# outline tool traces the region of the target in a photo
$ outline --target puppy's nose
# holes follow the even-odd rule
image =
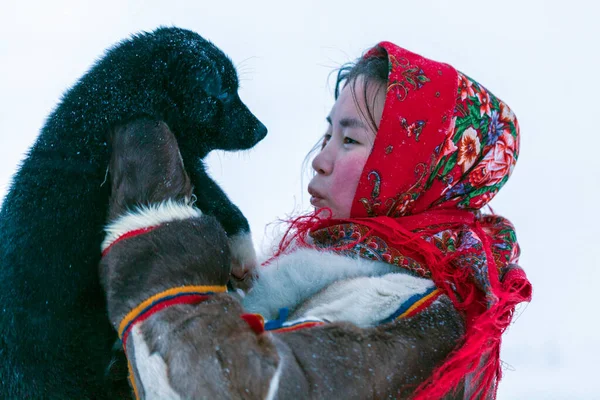
[[[263,139],[267,134],[268,130],[265,125],[260,122],[258,122],[258,124],[254,131],[254,135],[257,142]]]

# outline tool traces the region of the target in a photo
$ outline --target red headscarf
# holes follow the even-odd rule
[[[523,271],[515,265],[518,260],[519,250],[513,226],[508,220],[496,215],[483,215],[479,210],[489,202],[508,179],[517,160],[519,145],[519,128],[515,116],[508,106],[476,82],[448,65],[427,59],[388,42],[382,42],[366,53],[364,57],[388,58],[389,68],[385,106],[372,151],[362,171],[349,218],[344,220],[318,217],[296,220],[292,226],[295,230],[293,237],[306,244],[304,235],[308,232],[315,246],[386,262],[410,270],[430,279],[451,298],[455,306],[465,316],[466,332],[461,344],[415,393],[417,399],[440,398],[471,374],[473,386],[467,390],[473,397],[494,395],[501,375],[500,352],[501,335],[510,323],[515,305],[531,299],[531,286]]]

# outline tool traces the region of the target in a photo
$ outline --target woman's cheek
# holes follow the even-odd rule
[[[357,156],[350,156],[337,162],[334,170],[336,174],[331,190],[335,197],[335,202],[338,210],[334,210],[337,218],[342,218],[349,217],[353,200],[363,168],[369,155],[359,155]]]

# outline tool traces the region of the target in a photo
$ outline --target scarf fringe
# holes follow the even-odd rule
[[[501,285],[501,292],[496,294],[499,300],[491,307],[478,315],[476,308],[484,308],[480,305],[471,301],[455,302],[455,306],[460,310],[465,311],[467,316],[467,330],[463,338],[463,343],[454,352],[450,354],[446,361],[434,371],[431,377],[416,389],[413,400],[434,399],[441,398],[460,384],[466,376],[471,375],[471,385],[465,388],[471,399],[480,399],[496,398],[497,385],[502,376],[500,357],[501,337],[511,322],[516,305],[522,302],[531,300],[532,288],[523,271],[519,267],[510,269],[505,275]],[[447,294],[448,288],[442,288]]]
[[[422,383],[413,394],[413,400],[438,399],[455,390],[469,377],[469,386],[464,388],[470,399],[495,399],[498,383],[502,376],[500,357],[501,336],[510,324],[517,304],[531,300],[532,288],[523,270],[516,266],[510,266],[501,278],[491,250],[492,239],[472,212],[456,210],[435,211],[397,219],[386,217],[334,220],[329,209],[320,209],[311,214],[292,219],[275,255],[265,263],[268,263],[296,246],[316,248],[314,244],[307,241],[310,232],[336,224],[352,223],[366,226],[370,231],[354,242],[327,250],[339,251],[351,249],[375,232],[386,239],[390,246],[401,250],[405,255],[417,260],[427,267],[436,286],[449,296],[457,310],[465,316],[466,331],[460,344],[432,374],[429,379]],[[466,225],[474,231],[481,241],[486,258],[491,288],[489,293],[483,293],[474,283],[472,269],[458,267],[455,262],[461,257],[477,256],[478,252],[458,251],[445,255],[433,244],[423,239],[440,231],[440,227],[460,229]]]

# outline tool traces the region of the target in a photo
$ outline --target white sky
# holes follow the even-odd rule
[[[433,59],[448,62],[486,86],[515,110],[521,125],[521,155],[512,179],[492,203],[495,211],[509,218],[516,226],[522,250],[521,262],[534,285],[534,302],[522,308],[516,324],[505,335],[503,358],[508,365],[499,393],[499,399],[600,399],[599,360],[600,324],[594,296],[600,277],[597,204],[600,193],[600,141],[597,123],[600,87],[600,53],[599,2],[578,0],[564,1],[516,0],[485,2],[475,0],[435,1],[353,1],[347,0],[287,2],[282,1],[106,0],[102,2],[2,0],[0,10],[0,197],[5,196],[12,174],[60,96],[88,69],[107,47],[139,30],[151,30],[160,25],[174,25],[195,30],[225,51],[240,68],[242,98],[269,129],[269,136],[251,151],[240,154],[212,154],[208,161],[212,175],[248,217],[257,245],[261,243],[266,223],[309,206],[305,179],[302,187],[301,165],[306,153],[325,130],[325,118],[333,101],[327,78],[332,69],[359,56],[367,47],[386,39]]]

